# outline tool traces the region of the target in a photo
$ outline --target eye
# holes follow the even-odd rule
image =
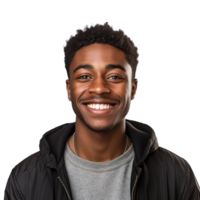
[[[109,80],[110,78],[113,79],[123,79],[121,77],[117,76],[111,76],[110,75]],[[112,77],[113,78],[111,78],[111,77]]]
[[[77,79],[86,79],[91,78],[89,76],[85,75],[81,76]]]
[[[83,77],[90,77],[86,75],[82,75],[84,76],[81,76],[77,79],[86,79],[84,78],[80,78]],[[113,77],[117,77],[119,79],[123,79],[118,76],[111,76],[108,78]]]

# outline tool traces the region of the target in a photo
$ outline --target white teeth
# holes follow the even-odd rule
[[[108,109],[112,107],[114,107],[110,104],[87,104],[87,106],[93,109],[101,109],[99,110]]]

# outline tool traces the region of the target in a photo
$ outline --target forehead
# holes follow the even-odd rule
[[[104,65],[109,64],[119,64],[123,66],[127,64],[126,57],[124,53],[124,52],[119,49],[107,44],[99,44],[96,43],[83,47],[76,52],[74,57],[70,65],[70,70],[77,66],[81,64],[91,64],[93,65],[100,64]]]

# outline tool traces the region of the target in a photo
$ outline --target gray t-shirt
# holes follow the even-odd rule
[[[123,154],[115,159],[107,162],[94,162],[83,159],[74,154],[69,147],[67,142],[65,151],[64,155],[65,163],[66,168],[69,179],[73,200],[130,200],[131,198],[130,186],[132,166],[135,155],[132,144],[127,151]]]

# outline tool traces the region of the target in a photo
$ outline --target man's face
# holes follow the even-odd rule
[[[125,120],[125,117],[129,109],[131,100],[134,98],[137,86],[137,82],[136,78],[132,83],[132,69],[126,60],[124,52],[112,46],[105,44],[98,44],[97,43],[83,47],[77,51],[69,67],[70,79],[66,81],[67,86],[68,98],[72,102],[72,106],[77,118],[88,127],[92,130],[98,132],[109,131],[118,124],[121,120]]]

